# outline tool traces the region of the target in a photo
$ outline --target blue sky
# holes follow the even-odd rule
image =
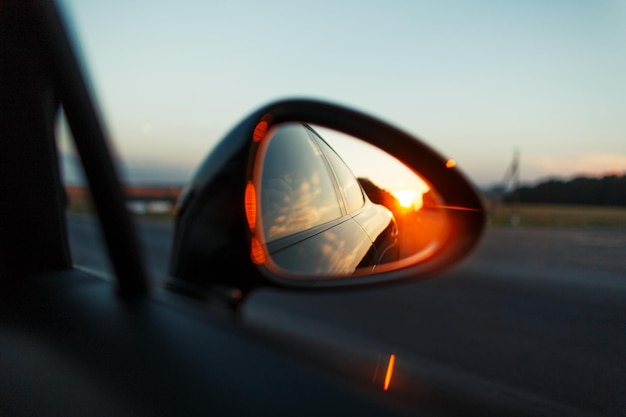
[[[626,170],[626,2],[565,0],[419,1],[203,1],[63,0],[64,4],[117,153],[123,158],[128,172],[158,181],[185,179],[222,136],[241,118],[262,104],[284,97],[314,97],[348,105],[384,119],[421,138],[443,154],[455,158],[461,169],[480,187],[500,181],[517,149],[521,155],[521,181],[531,182],[550,176],[567,178],[577,174],[599,174]]]

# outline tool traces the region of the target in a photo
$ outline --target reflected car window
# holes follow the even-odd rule
[[[340,186],[343,197],[344,197],[347,211],[351,213],[363,207],[364,203],[364,198],[362,190],[355,176],[350,169],[334,150],[328,146],[328,144],[312,131],[310,131],[312,135],[314,135],[318,138],[317,142],[319,143],[320,147],[332,165],[334,171]]]
[[[304,127],[299,124],[284,124],[271,130],[265,141],[266,148],[262,171],[261,204],[261,214],[264,235],[267,242],[308,229],[341,217],[340,204],[329,171],[319,148],[308,135]]]

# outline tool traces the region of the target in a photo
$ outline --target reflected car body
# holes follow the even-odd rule
[[[289,123],[274,127],[266,134],[253,159],[255,175],[254,182],[257,190],[259,214],[256,224],[257,234],[265,245],[269,256],[268,262],[274,267],[298,275],[351,275],[360,270],[371,272],[378,265],[398,259],[398,229],[392,212],[383,206],[372,202],[343,160],[312,127],[304,123]]]

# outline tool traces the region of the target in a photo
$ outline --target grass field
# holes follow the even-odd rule
[[[626,207],[588,206],[558,205],[531,204],[509,205],[502,205],[488,204],[488,221],[490,226],[519,226],[542,227],[580,227],[584,228],[597,227],[626,227]]]
[[[529,204],[512,205],[502,204],[497,204],[493,201],[487,200],[486,205],[488,216],[488,225],[500,227],[512,226],[533,227],[580,227],[584,228],[599,227],[626,227],[626,207],[588,206]],[[68,193],[68,211],[78,213],[87,213],[92,212],[92,206],[90,198],[85,189],[79,188],[69,188]],[[172,217],[171,213],[147,213],[135,215],[139,217],[165,221],[171,221]]]

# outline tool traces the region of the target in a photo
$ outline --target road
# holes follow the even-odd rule
[[[537,413],[594,416],[626,416],[626,230],[594,229],[561,229],[489,228],[475,253],[438,277],[390,287],[332,294],[297,294],[274,291],[260,291],[247,301],[242,316],[249,325],[299,337],[311,345],[322,340],[373,362],[381,355],[396,354],[398,375],[394,377],[395,390],[419,397],[419,378],[454,380],[469,396],[490,393],[491,398],[515,399],[536,405]],[[94,221],[84,216],[71,216],[69,220],[70,239],[75,264],[104,272],[110,271]],[[158,286],[165,280],[171,239],[171,226],[164,223],[144,221],[137,223],[152,279]],[[345,367],[350,368],[350,359],[346,356]],[[361,371],[369,376],[371,369]]]

